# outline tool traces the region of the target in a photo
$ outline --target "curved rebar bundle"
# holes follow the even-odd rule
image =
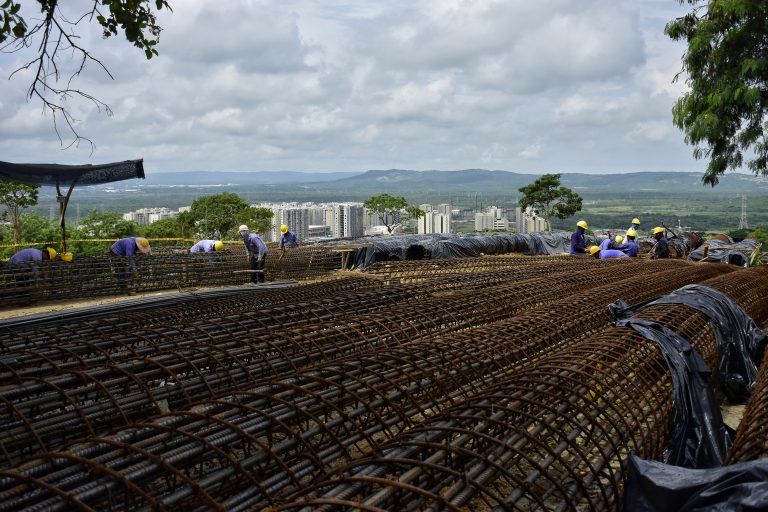
[[[619,508],[622,490],[624,460],[631,449],[643,458],[659,458],[665,448],[672,406],[669,373],[659,348],[629,328],[614,327],[575,346],[546,358],[534,366],[510,376],[493,389],[456,406],[385,444],[375,455],[364,457],[338,469],[335,476],[313,487],[304,498],[277,508],[281,510],[306,509],[418,510],[427,509],[602,510]],[[642,314],[683,333],[700,349],[711,368],[716,365],[715,335],[703,314],[694,314],[685,307],[651,307]],[[768,305],[756,298],[768,284],[768,273],[746,271],[709,280],[705,284],[728,294],[760,322],[768,321]]]
[[[359,452],[366,453],[423,418],[430,418],[463,399],[481,400],[482,393],[496,382],[505,382],[524,366],[527,372],[546,364],[554,346],[564,347],[561,353],[576,366],[584,357],[585,337],[605,327],[608,321],[607,303],[620,297],[635,302],[722,273],[736,274],[731,267],[708,265],[699,266],[678,262],[644,262],[642,266],[604,265],[592,271],[602,275],[603,287],[586,290],[526,314],[528,321],[520,321],[518,317],[463,331],[471,334],[463,338],[444,336],[352,357],[311,370],[284,372],[282,377],[210,402],[200,402],[188,411],[169,414],[71,447],[67,450],[33,458],[15,469],[4,471],[0,483],[0,510],[50,505],[52,510],[75,506],[134,508],[167,506],[254,507],[307,486]],[[554,398],[572,390],[554,388],[548,397]],[[540,286],[560,281],[559,276],[538,281]],[[651,281],[645,276],[666,267],[673,270],[657,273]],[[623,347],[615,357],[632,358]],[[492,305],[494,301],[478,302],[478,310]],[[637,276],[622,281],[618,276],[629,273]],[[572,293],[556,288],[560,298]],[[588,363],[594,375],[595,354]],[[563,316],[574,322],[564,326]],[[578,354],[572,344],[580,340]],[[588,287],[585,280],[576,289]],[[366,336],[378,335],[375,328]]]

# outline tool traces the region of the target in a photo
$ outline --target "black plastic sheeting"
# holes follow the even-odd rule
[[[708,468],[721,466],[732,444],[731,431],[725,424],[709,383],[711,372],[702,357],[688,341],[662,324],[644,319],[630,318],[616,321],[616,325],[630,327],[647,339],[655,341],[659,346],[669,368],[672,378],[673,408],[671,417],[670,436],[664,455],[664,462],[671,465],[693,468]]]
[[[644,461],[632,453],[627,464],[627,478],[624,494],[624,511],[629,512],[757,511],[768,510],[768,458],[711,469],[690,469],[671,466],[655,461]]]
[[[143,164],[143,160],[139,159],[106,164],[90,165],[75,165],[12,163],[0,161],[0,178],[7,180],[36,185],[61,186],[74,184],[83,185],[92,185],[137,178],[145,179]]]
[[[745,403],[750,396],[764,352],[768,338],[743,309],[726,295],[712,288],[697,284],[685,286],[663,297],[631,307],[620,301],[610,306],[615,318],[626,318],[640,310],[651,305],[664,304],[681,304],[699,311],[708,317],[709,322],[715,332],[719,355],[718,370],[718,382],[721,389],[731,403]]]
[[[364,269],[377,262],[409,260],[461,258],[510,253],[522,253],[530,255],[550,255],[570,252],[570,232],[555,232],[553,233],[527,233],[511,234],[499,233],[406,235],[356,238],[323,243],[324,246],[342,245],[347,246],[358,244],[372,244],[372,246],[353,250],[349,259],[349,269]],[[592,238],[587,236],[587,243],[591,243]]]
[[[689,254],[688,259],[695,261],[701,261],[704,257],[704,248],[707,244],[709,247],[706,261],[711,262],[716,262],[727,263],[745,267],[750,266],[750,256],[756,250],[759,243],[755,240],[751,239],[745,239],[740,242],[728,243],[713,239],[707,241],[704,245],[693,251]]]

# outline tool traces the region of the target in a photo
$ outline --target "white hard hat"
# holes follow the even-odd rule
[[[240,225],[239,230],[240,231],[249,231],[249,229],[247,225]]]

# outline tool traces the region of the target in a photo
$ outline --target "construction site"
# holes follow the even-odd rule
[[[745,487],[768,473],[768,370],[760,365],[768,327],[768,266],[758,265],[760,244],[679,240],[670,259],[626,258],[604,260],[567,255],[569,234],[384,237],[302,246],[267,259],[265,285],[250,285],[242,246],[205,254],[190,254],[186,248],[165,247],[137,259],[139,277],[131,283],[136,296],[126,297],[117,286],[114,265],[107,256],[86,256],[39,266],[7,265],[0,268],[0,400],[0,511],[293,510],[553,510],[665,510],[640,490],[652,485],[643,465],[655,464],[728,475]],[[686,493],[689,506],[733,503],[734,494],[722,489],[705,499]],[[656,496],[672,510],[685,510],[680,492]],[[740,406],[734,431],[723,421],[723,409]],[[706,247],[698,259],[687,256]]]

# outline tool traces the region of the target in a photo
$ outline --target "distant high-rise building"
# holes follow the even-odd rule
[[[489,230],[496,231],[506,231],[509,226],[509,222],[502,209],[497,207],[488,207],[485,213],[475,213],[475,231],[482,231]]]
[[[546,230],[547,228],[545,219],[535,214],[531,207],[527,207],[525,211],[518,207],[515,211],[517,232],[522,233],[542,232]]]
[[[448,208],[443,208],[443,213],[438,209],[433,208],[431,204],[423,204],[418,207],[426,213],[417,219],[417,234],[442,233],[451,233],[451,214],[449,205],[440,205]]]
[[[123,220],[136,222],[140,225],[147,225],[160,220],[176,218],[179,213],[164,207],[159,208],[144,208],[123,214]]]
[[[283,224],[287,225],[291,231],[297,235],[300,241],[309,237],[309,230],[311,213],[310,208],[302,207],[272,207],[273,219],[272,228],[270,231],[270,239],[273,241],[278,241],[281,235],[280,228]]]
[[[362,204],[356,203],[341,203],[333,206],[333,223],[331,227],[333,235],[338,238],[355,237],[363,236],[364,232],[363,222],[364,214],[364,208]]]

